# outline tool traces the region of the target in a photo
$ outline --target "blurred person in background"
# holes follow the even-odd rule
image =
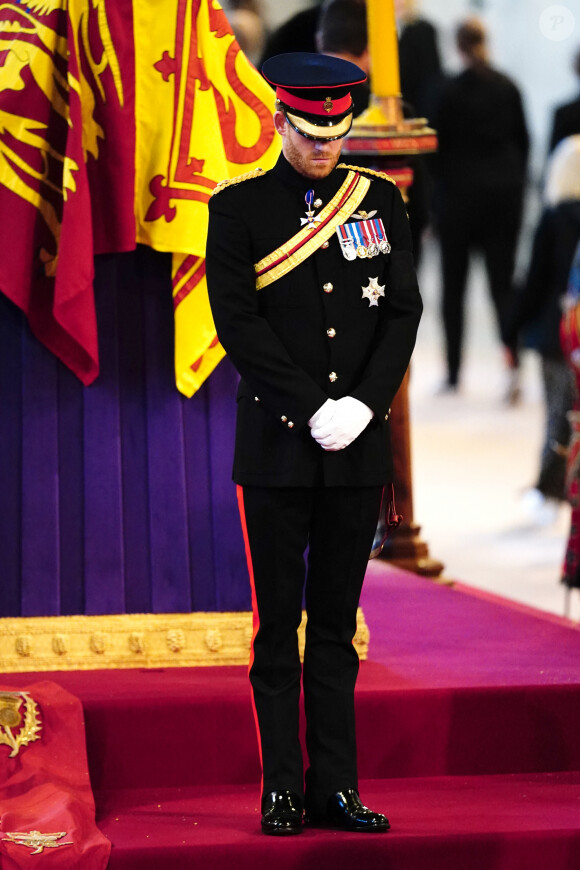
[[[456,43],[465,68],[461,73],[446,80],[442,85],[430,121],[437,131],[439,147],[432,164],[435,177],[433,208],[441,251],[442,279],[442,315],[444,331],[447,373],[441,392],[457,391],[460,377],[464,326],[464,305],[470,253],[477,251],[482,253],[499,330],[506,303],[511,293],[516,248],[519,234],[529,146],[529,139],[520,92],[514,83],[490,64],[486,30],[478,19],[470,18],[459,25],[456,32]],[[513,402],[519,398],[518,372],[515,353],[508,374],[506,401]]]
[[[366,0],[327,0],[320,10],[315,37],[317,52],[355,63],[369,76],[370,72],[370,59],[368,47]],[[368,107],[370,96],[369,80],[353,86],[351,92],[354,108],[353,117],[357,117]]]
[[[538,523],[547,523],[555,518],[558,504],[566,499],[565,482],[566,462],[570,433],[568,414],[573,408],[575,393],[574,379],[560,346],[560,323],[571,265],[580,236],[580,135],[564,139],[556,148],[548,164],[544,196],[545,204],[536,229],[527,276],[519,292],[515,293],[503,325],[502,334],[509,355],[520,338],[524,345],[536,351],[540,355],[546,417],[544,439],[537,482],[524,496],[524,506]]]
[[[254,65],[258,63],[265,43],[266,33],[262,18],[259,0],[227,0],[224,6],[227,16],[235,35],[237,41],[242,51]]]
[[[442,73],[436,28],[420,14],[417,0],[395,0],[395,11],[400,31],[399,42],[399,58],[401,89],[405,100],[412,105],[417,116],[429,118],[436,86]]]
[[[567,589],[565,613],[569,614],[570,589],[580,589],[580,240],[576,248],[569,277],[564,312],[561,323],[561,338],[563,351],[572,373],[576,388],[574,409],[570,413],[571,435],[568,453],[566,480],[567,496],[572,508],[570,529],[565,554],[561,579]],[[577,151],[576,159],[580,162],[580,145],[576,145]]]
[[[418,0],[395,0],[395,12],[399,33],[398,45],[400,77],[404,117],[425,117],[430,124],[434,100],[441,84],[442,74],[437,32],[433,24],[421,15]],[[408,161],[414,172],[413,184],[409,190],[409,212],[416,267],[421,263],[423,235],[431,221],[430,206],[433,182],[429,168],[431,155],[412,158]]]
[[[265,61],[271,57],[284,53],[299,51],[304,52],[316,52],[315,36],[320,12],[321,0],[315,0],[312,4],[294,14],[276,28],[268,35],[263,53],[260,62],[260,68]]]
[[[573,100],[559,106],[555,109],[552,124],[552,130],[550,138],[550,151],[552,151],[561,140],[571,135],[580,134],[580,48],[574,57],[573,68],[578,79],[579,91],[578,96]]]

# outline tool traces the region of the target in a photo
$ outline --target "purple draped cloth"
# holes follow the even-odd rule
[[[180,395],[175,386],[173,360],[173,320],[170,256],[140,246],[135,252],[97,256],[95,284],[101,370],[98,380],[88,389],[32,336],[22,312],[0,294],[0,616],[250,610],[250,597],[234,485],[231,480],[237,374],[226,358],[191,400]]]

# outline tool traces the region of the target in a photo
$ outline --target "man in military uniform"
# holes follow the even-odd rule
[[[390,406],[410,361],[422,308],[414,271],[407,216],[398,189],[385,174],[336,163],[352,120],[351,86],[366,79],[361,69],[344,60],[303,52],[272,57],[263,66],[264,77],[276,87],[275,127],[282,138],[282,154],[271,172],[258,170],[218,186],[211,199],[206,265],[209,294],[218,336],[240,374],[234,470],[253,593],[254,627],[250,671],[263,772],[262,829],[267,834],[295,834],[305,823],[359,831],[385,831],[390,826],[385,816],[363,806],[358,793],[354,709],[358,658],[352,643],[360,594],[379,513],[383,488],[393,474],[387,422]],[[297,641],[304,590],[307,617],[303,680],[309,766],[305,778],[299,735],[300,662]]]

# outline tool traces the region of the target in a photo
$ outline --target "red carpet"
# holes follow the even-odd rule
[[[113,842],[110,870],[184,870],[197,866],[248,868],[271,866],[282,868],[353,867],[353,863],[399,870],[580,870],[580,661],[580,631],[555,618],[476,594],[465,587],[453,590],[377,563],[370,565],[362,603],[371,634],[369,661],[362,664],[356,698],[362,800],[389,814],[393,830],[387,835],[363,836],[313,830],[281,842],[260,834],[258,806],[259,772],[256,743],[245,668],[97,672],[44,674],[81,698],[85,711],[89,763],[100,828]],[[16,688],[35,681],[32,674],[3,679]]]

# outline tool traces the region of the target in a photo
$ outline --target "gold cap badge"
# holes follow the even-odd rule
[[[334,106],[334,105],[330,97],[327,97],[323,105],[324,110],[329,113],[331,112]]]

